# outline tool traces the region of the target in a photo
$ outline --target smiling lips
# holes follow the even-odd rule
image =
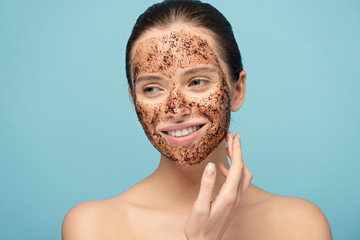
[[[203,129],[204,124],[200,125],[195,125],[181,129],[162,131],[163,132],[165,137],[172,143],[179,146],[184,146],[189,144],[196,140],[201,133],[203,131],[198,131]]]
[[[186,136],[194,132],[195,132],[200,129],[201,125],[197,125],[199,126],[193,126],[186,128],[178,130],[176,130],[166,131],[167,134],[171,136],[177,137],[181,137]]]

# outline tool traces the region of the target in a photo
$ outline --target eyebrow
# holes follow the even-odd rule
[[[217,74],[218,70],[216,68],[208,66],[203,66],[199,67],[196,67],[185,71],[184,75],[190,75],[200,72],[204,71],[209,72],[216,72]]]
[[[186,76],[195,74],[199,72],[204,72],[202,71],[213,73],[217,73],[218,71],[216,68],[208,66],[199,66],[201,67],[197,67],[186,70],[184,70],[186,71],[182,74]],[[164,77],[157,75],[144,75],[139,77],[138,76],[135,80],[134,78],[134,86],[136,83],[146,80],[144,81],[159,80],[163,80],[164,78]]]
[[[134,80],[134,84],[138,82],[144,81],[145,80],[149,81],[154,80],[162,80],[163,78],[164,77],[153,75],[145,75],[138,77],[135,79]]]

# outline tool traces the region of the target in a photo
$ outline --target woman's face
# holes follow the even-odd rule
[[[146,34],[137,41],[132,52],[132,62],[133,96],[136,111],[139,119],[148,138],[161,154],[178,166],[189,166],[197,164],[203,160],[217,147],[224,137],[228,129],[230,121],[230,107],[231,99],[229,82],[218,58],[210,35],[195,30],[191,31],[187,29],[154,31]]]

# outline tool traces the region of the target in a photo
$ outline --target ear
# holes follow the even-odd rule
[[[129,85],[128,90],[129,94],[131,98],[132,99],[133,99],[132,92],[131,88],[130,87]]]
[[[244,102],[246,89],[246,76],[247,76],[246,72],[242,70],[239,75],[239,79],[238,80],[235,84],[234,89],[232,100],[231,109],[231,111],[235,112],[239,110]]]

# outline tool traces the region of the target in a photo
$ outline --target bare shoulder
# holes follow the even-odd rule
[[[332,239],[331,232],[328,221],[320,209],[314,204],[304,199],[291,197],[279,196],[274,195],[269,198],[266,204],[270,212],[271,220],[278,225],[282,224],[281,232],[280,234],[287,239],[305,239],[328,240]]]
[[[89,239],[87,240],[105,239],[109,233],[114,234],[118,231],[121,231],[121,227],[125,224],[120,224],[119,220],[126,222],[126,215],[124,209],[118,200],[110,199],[104,200],[90,201],[81,203],[73,207],[66,215],[63,221],[62,230],[62,239],[66,240]]]
[[[239,221],[235,222],[233,228],[241,231],[237,233],[248,239],[274,239],[279,240],[283,239],[290,240],[305,239],[310,240],[314,239],[319,240],[328,240],[332,239],[330,228],[326,218],[320,209],[314,204],[306,200],[298,198],[274,195],[259,188],[252,184],[249,188],[247,194],[243,207],[239,209]],[[238,226],[246,226],[241,228]]]
[[[96,239],[96,235],[95,235],[98,217],[102,215],[102,206],[101,202],[97,201],[87,202],[81,203],[72,208],[66,215],[63,221],[62,230],[62,239],[66,240],[79,239]]]

